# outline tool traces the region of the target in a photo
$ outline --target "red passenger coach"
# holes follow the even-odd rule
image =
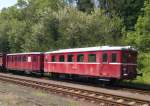
[[[7,57],[6,62],[6,68],[10,70],[26,71],[35,72],[39,72],[37,73],[42,72],[43,72],[44,64],[43,65],[44,58],[44,54],[39,52],[34,52],[32,53],[21,53],[7,54],[6,59]]]
[[[44,72],[48,72],[50,73],[59,75],[62,74],[73,76],[83,76],[96,78],[103,79],[110,79],[108,80],[115,79],[119,79],[117,80],[124,79],[132,79],[136,78],[137,72],[136,70],[137,66],[136,59],[137,61],[137,51],[133,48],[129,46],[116,47],[106,46],[103,46],[99,47],[93,47],[83,48],[67,49],[54,51],[45,53],[44,64]]]

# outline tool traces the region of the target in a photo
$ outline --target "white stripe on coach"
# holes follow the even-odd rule
[[[128,63],[101,63],[87,62],[47,62],[45,63],[50,63],[63,64],[105,64],[118,65],[136,65],[138,64]]]

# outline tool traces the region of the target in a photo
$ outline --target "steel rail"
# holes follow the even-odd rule
[[[75,88],[62,85],[53,84],[40,81],[38,81],[27,79],[15,77],[10,76],[0,75],[0,80],[1,80],[18,84],[26,86],[30,86],[30,87],[42,89],[49,92],[61,94],[66,95],[68,95],[79,98],[80,99],[84,99],[93,102],[106,105],[109,106],[150,106],[150,101],[143,100],[139,100],[134,98],[128,97],[126,97],[115,95],[99,92],[92,91],[83,89]]]

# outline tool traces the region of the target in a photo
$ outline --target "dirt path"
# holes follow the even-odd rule
[[[30,88],[22,86],[12,84],[8,83],[5,83],[0,81],[0,106],[96,106],[96,105],[88,103],[84,101],[77,101],[67,98],[66,98],[52,94],[51,94]]]

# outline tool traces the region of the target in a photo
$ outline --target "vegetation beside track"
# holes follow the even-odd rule
[[[137,82],[146,84],[150,84],[150,53],[141,53],[139,56],[139,66],[138,66],[141,73],[142,71],[143,75],[142,77],[138,77],[137,80],[134,81]]]

